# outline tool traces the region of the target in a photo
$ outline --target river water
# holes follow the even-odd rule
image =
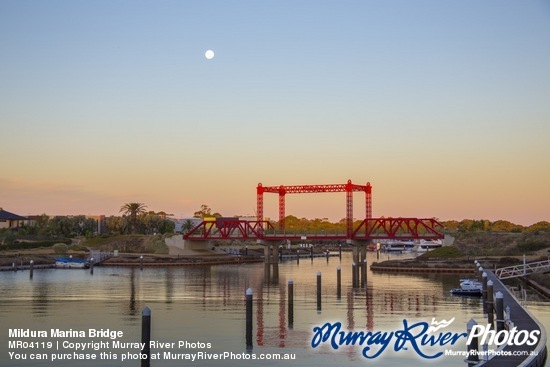
[[[123,332],[122,342],[141,342],[141,311],[147,305],[152,311],[152,340],[175,344],[174,348],[152,348],[151,354],[159,353],[161,360],[151,360],[151,366],[179,366],[186,364],[205,366],[285,366],[320,366],[377,364],[387,366],[415,365],[466,366],[463,356],[443,356],[432,361],[422,358],[410,347],[395,352],[392,344],[375,359],[367,360],[361,355],[363,347],[343,346],[336,350],[327,345],[311,348],[312,329],[327,322],[341,322],[343,330],[397,331],[404,328],[403,319],[410,323],[455,319],[445,330],[455,333],[465,332],[467,320],[473,318],[481,322],[485,320],[479,299],[450,296],[449,290],[457,286],[460,276],[435,274],[407,275],[385,274],[368,272],[367,289],[351,290],[351,254],[344,252],[342,260],[332,256],[328,262],[323,258],[294,260],[279,263],[279,281],[267,280],[263,263],[202,267],[176,267],[135,269],[127,268],[96,267],[92,276],[88,270],[36,270],[31,281],[28,271],[0,272],[0,366],[139,366],[140,360],[121,361],[122,356],[138,357],[139,348],[114,348],[112,339],[63,337],[55,338],[21,338],[9,337],[8,329],[46,330],[49,334],[51,329],[86,331],[92,328]],[[74,356],[74,346],[56,346],[64,341],[72,342],[105,341],[112,343],[106,348],[90,349],[78,353],[96,353],[96,360],[69,360],[51,361],[52,354]],[[253,324],[253,349],[247,351],[245,344],[245,291],[248,287],[254,291]],[[212,353],[232,353],[235,359],[183,361],[165,359],[164,352],[179,354],[199,352]],[[545,325],[550,325],[550,311],[547,303],[529,295],[525,305]],[[9,340],[52,342],[52,348],[39,344],[36,349],[9,349]],[[291,328],[288,324],[287,283],[290,278],[294,283],[294,322]],[[316,276],[319,270],[322,274],[322,311],[316,310]],[[243,356],[260,358],[274,352],[293,360],[269,361],[242,360]],[[451,346],[422,349],[429,354],[448,349],[467,350],[463,338]],[[336,267],[342,267],[342,296],[339,301],[336,296]],[[34,353],[45,353],[50,360],[30,360]],[[368,264],[376,260],[376,253],[368,253]],[[192,343],[178,349],[179,341]],[[28,359],[14,359],[16,353]]]

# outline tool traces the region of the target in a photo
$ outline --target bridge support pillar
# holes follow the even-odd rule
[[[360,240],[347,240],[347,243],[352,245],[353,255],[353,261],[356,265],[355,270],[355,279],[357,279],[357,283],[362,287],[366,286],[367,278],[367,264],[366,260],[367,248],[367,243],[370,241]]]
[[[214,249],[211,240],[183,240],[180,235],[176,235],[165,239],[165,243],[169,250],[169,255],[189,255],[195,253],[200,254],[204,254],[205,251],[209,251],[213,254],[218,253],[221,255],[226,253]],[[96,256],[93,258],[101,259],[100,255]]]
[[[266,240],[257,240],[257,243],[264,246],[264,269],[265,281],[269,283],[271,282],[278,283],[279,277],[279,246],[283,245],[283,243],[287,241],[281,240],[270,241]]]

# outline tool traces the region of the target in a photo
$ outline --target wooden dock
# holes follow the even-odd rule
[[[28,270],[30,269],[30,265],[26,264],[28,265],[17,265],[15,270],[13,266],[2,266],[0,267],[0,271],[16,271]],[[35,270],[38,269],[46,269],[55,268],[55,264],[36,264],[33,266]]]
[[[538,343],[533,346],[523,345],[519,346],[515,345],[504,345],[498,350],[511,355],[501,355],[495,356],[487,361],[481,361],[475,366],[494,367],[541,367],[545,366],[547,351],[546,347],[547,337],[545,327],[526,309],[519,302],[495,274],[489,270],[485,270],[487,275],[487,279],[492,281],[494,293],[501,292],[503,296],[505,310],[509,307],[509,313],[505,319],[509,319],[506,323],[506,328],[511,328],[516,327],[518,331],[525,330],[529,331],[536,330],[540,330],[540,335]]]

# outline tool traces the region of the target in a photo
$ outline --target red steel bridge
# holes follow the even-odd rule
[[[326,239],[347,240],[416,239],[442,239],[444,236],[441,231],[444,227],[440,222],[433,218],[372,218],[372,187],[369,182],[365,186],[353,184],[350,179],[344,184],[281,186],[264,186],[260,183],[257,187],[257,221],[240,220],[236,218],[217,218],[213,221],[203,221],[182,237],[187,240],[239,239],[282,240],[322,240]],[[286,230],[284,221],[285,215],[285,194],[314,193],[325,193],[346,192],[346,230],[341,232],[309,231],[303,229],[299,232]],[[278,228],[276,228],[268,221],[263,220],[263,193],[274,193],[279,195],[279,217]],[[353,213],[353,192],[365,192],[365,219],[354,228]]]

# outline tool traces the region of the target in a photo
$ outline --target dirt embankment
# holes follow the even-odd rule
[[[457,248],[464,256],[471,256],[475,257],[488,256],[520,256],[524,254],[536,257],[550,255],[550,231],[535,231],[531,232],[514,233],[510,232],[458,232],[454,234],[455,240],[453,247]]]
[[[102,237],[97,237],[86,241],[82,243],[82,246],[102,250],[100,251],[111,252],[117,250],[121,253],[135,253],[164,254],[168,254],[168,249],[164,241],[164,237],[161,235],[120,235],[122,236]]]

